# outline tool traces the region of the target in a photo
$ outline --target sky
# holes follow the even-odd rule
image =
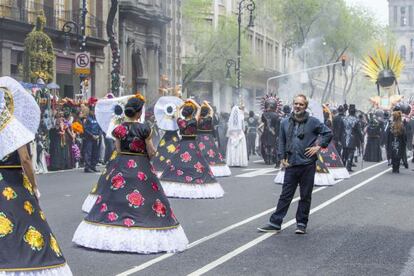
[[[350,5],[358,5],[363,6],[371,10],[381,24],[386,25],[388,25],[388,1],[386,0],[346,0],[346,2]]]

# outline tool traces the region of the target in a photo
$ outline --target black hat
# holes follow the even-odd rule
[[[337,109],[337,110],[339,113],[343,113],[345,110],[343,106],[341,105],[339,105]]]

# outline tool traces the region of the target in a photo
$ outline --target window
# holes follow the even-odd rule
[[[38,11],[43,9],[43,0],[27,0],[26,4],[28,13],[28,22],[30,23],[34,23],[36,22],[37,12]]]
[[[400,55],[402,60],[406,60],[406,48],[403,44],[400,48]]]
[[[406,26],[407,24],[406,10],[405,7],[401,7],[400,11],[401,13],[401,26]]]
[[[0,17],[10,17],[12,15],[13,5],[13,0],[2,0],[0,6]]]
[[[398,21],[398,10],[397,6],[394,6],[393,12],[394,20],[394,25],[397,25]]]
[[[267,43],[266,56],[266,66],[269,68],[273,69],[274,67],[274,59],[273,44],[271,43]]]

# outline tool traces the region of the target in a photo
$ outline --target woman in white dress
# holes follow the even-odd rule
[[[228,123],[228,128],[227,133],[228,141],[226,153],[226,161],[228,166],[233,167],[247,167],[248,163],[247,146],[244,131],[244,112],[240,107],[236,105],[232,109]]]

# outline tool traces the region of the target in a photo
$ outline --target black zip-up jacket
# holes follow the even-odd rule
[[[319,136],[321,137],[319,145],[323,148],[327,148],[333,136],[332,132],[325,124],[321,122],[315,117],[310,116],[304,124],[304,136],[301,140],[297,134],[298,127],[298,123],[296,123],[293,129],[293,133],[292,148],[291,152],[287,152],[286,142],[288,138],[289,120],[290,117],[283,119],[281,123],[279,135],[279,158],[283,159],[287,159],[290,166],[307,165],[317,161],[317,154],[309,158],[305,156],[305,149],[316,145],[316,142]]]

